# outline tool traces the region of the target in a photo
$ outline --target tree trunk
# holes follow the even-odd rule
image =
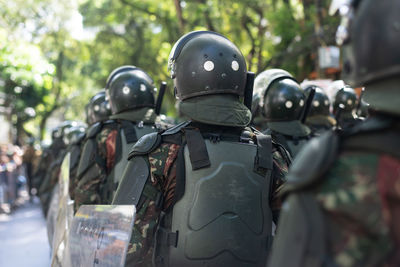
[[[185,31],[185,21],[184,21],[182,9],[180,0],[174,0],[174,4],[175,4],[176,11],[178,18],[178,22],[180,33],[181,36]]]

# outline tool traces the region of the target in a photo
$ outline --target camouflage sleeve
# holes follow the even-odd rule
[[[390,157],[364,153],[347,152],[340,155],[340,156],[324,179],[324,183],[320,187],[316,194],[316,198],[323,210],[327,221],[327,231],[331,256],[337,265],[344,266],[394,266],[385,261],[392,253],[394,257],[400,255],[394,251],[396,234],[399,230],[400,221],[398,205],[400,198],[399,182],[400,168],[400,161]]]
[[[271,202],[270,204],[275,224],[277,224],[279,217],[280,210],[282,205],[282,201],[280,193],[286,180],[286,176],[288,172],[288,163],[286,159],[279,150],[273,151],[273,164],[272,177],[273,181],[272,186]]]
[[[155,232],[161,210],[156,204],[154,200],[149,198],[144,195],[142,197],[137,210],[137,214],[131,240],[128,249],[126,266],[152,266],[151,261],[153,253],[153,244]],[[179,146],[174,144],[163,144],[150,154],[148,156],[148,162],[151,174],[146,186],[149,186],[159,191],[161,191],[164,197],[164,203],[163,208],[164,210],[171,205],[175,190],[176,180],[176,158],[179,150]]]
[[[116,130],[110,128],[105,127],[101,131],[96,137],[97,149],[97,154],[93,158],[95,159],[90,169],[80,178],[74,191],[75,203],[75,209],[77,210],[81,205],[94,204],[101,204],[100,187],[102,183],[103,183],[107,176],[107,167],[106,165],[109,159],[108,160],[109,153],[107,153],[107,143],[110,143],[110,139],[116,136],[115,135]]]

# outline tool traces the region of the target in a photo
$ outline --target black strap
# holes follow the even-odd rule
[[[189,128],[185,128],[185,135],[189,152],[189,155],[192,166],[192,170],[197,170],[202,168],[209,167],[211,164],[209,158],[208,153],[204,139],[199,130],[195,128],[191,128],[187,127]]]
[[[271,136],[269,135],[258,135],[256,136],[257,142],[257,147],[258,145],[257,151],[256,162],[256,166],[265,169],[272,170],[273,166],[272,151],[272,143]]]
[[[135,125],[134,123],[126,120],[121,120],[121,127],[123,130],[126,140],[128,144],[133,143],[138,141],[137,134],[136,135]]]
[[[168,208],[172,210],[172,207],[183,197],[185,189],[185,178],[186,180],[185,173],[185,167],[184,152],[184,148],[187,143],[186,141],[183,141],[178,151],[176,167],[176,182],[175,193],[173,199],[173,201],[172,205]]]

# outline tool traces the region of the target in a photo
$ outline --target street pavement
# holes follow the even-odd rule
[[[27,266],[34,267],[46,267],[50,266],[51,257],[50,250],[47,239],[46,223],[42,213],[38,199],[35,199],[34,203],[26,202],[9,215],[5,214],[0,214],[0,267],[23,267]]]

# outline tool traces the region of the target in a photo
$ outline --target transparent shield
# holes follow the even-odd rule
[[[53,242],[53,238],[55,230],[56,224],[57,213],[58,213],[60,191],[59,189],[59,185],[57,184],[54,188],[52,192],[50,204],[48,212],[46,219],[46,224],[48,239],[50,246],[52,246]]]
[[[64,256],[66,252],[67,235],[73,215],[73,203],[69,196],[69,184],[70,156],[69,152],[65,157],[61,166],[61,169],[59,177],[59,199],[55,221],[55,228],[52,246],[52,266],[62,266],[62,262],[64,261]]]
[[[67,248],[69,254],[67,266],[93,266],[100,267],[111,266],[116,267],[125,265],[125,259],[133,225],[136,211],[135,206],[131,205],[84,205],[79,208],[73,219],[69,233]]]

